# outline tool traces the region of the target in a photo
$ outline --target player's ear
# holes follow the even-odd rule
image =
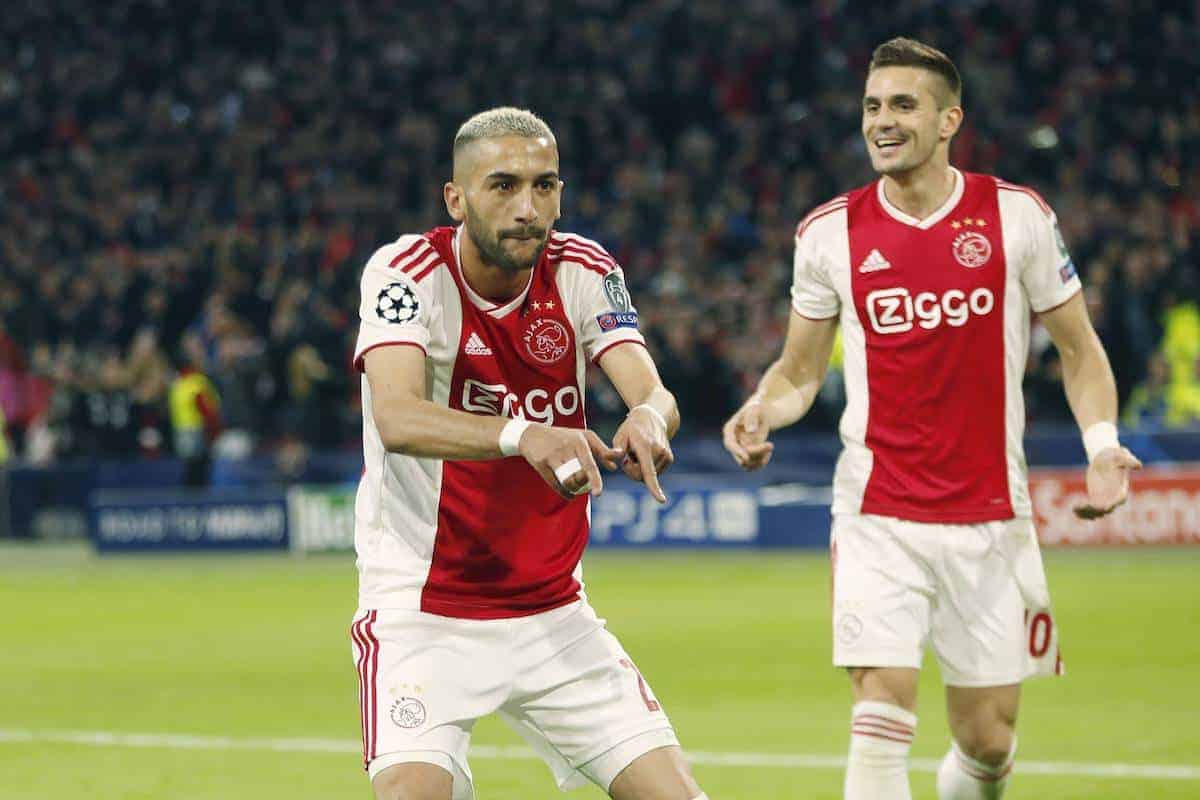
[[[949,140],[956,134],[961,126],[963,119],[963,110],[959,105],[954,105],[941,111],[940,129],[939,134],[943,140]]]
[[[444,184],[443,190],[444,200],[448,214],[456,222],[463,222],[465,219],[465,196],[463,188],[452,182],[448,182]]]

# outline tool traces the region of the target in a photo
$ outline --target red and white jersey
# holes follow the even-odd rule
[[[923,221],[912,218],[888,203],[881,180],[837,198],[815,209],[797,229],[792,297],[794,311],[813,320],[839,316],[843,340],[847,405],[839,427],[844,446],[835,474],[833,513],[867,513],[923,522],[970,523],[1032,516],[1022,439],[1025,413],[1021,386],[1029,345],[1030,308],[1041,313],[1064,303],[1082,288],[1051,209],[1034,191],[987,176],[954,171],[956,186],[944,206]]]
[[[459,229],[442,227],[421,235],[407,235],[381,248],[370,258],[361,280],[360,330],[355,351],[355,367],[363,371],[363,355],[377,346],[418,346],[427,356],[427,399],[442,406],[477,414],[523,418],[560,427],[584,428],[584,382],[587,360],[596,361],[606,349],[625,342],[644,343],[618,265],[601,246],[580,236],[553,231],[523,293],[504,305],[492,304],[473,291],[464,279],[459,260]],[[385,452],[372,412],[371,389],[365,374],[361,378],[365,468],[356,497],[356,545],[360,578],[360,607],[376,609],[416,609],[445,616],[480,619],[517,617],[551,609],[576,600],[582,590],[580,560],[588,539],[589,501],[586,495],[564,501],[521,457],[474,461],[427,459]]]

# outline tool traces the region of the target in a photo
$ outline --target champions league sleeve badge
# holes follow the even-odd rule
[[[405,324],[416,320],[420,311],[420,303],[418,297],[411,287],[404,283],[394,282],[385,286],[378,294],[376,305],[376,314],[382,320],[390,324]]]
[[[603,290],[612,309],[617,312],[633,312],[633,306],[622,277],[619,271],[613,271],[603,277]]]

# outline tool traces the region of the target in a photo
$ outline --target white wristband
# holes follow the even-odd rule
[[[503,456],[507,457],[519,455],[519,446],[522,435],[531,424],[528,420],[515,418],[508,421],[501,431],[499,437],[499,448]]]
[[[643,403],[632,408],[629,413],[631,414],[634,410],[640,409],[644,409],[650,412],[653,416],[660,424],[664,433],[668,431],[667,421],[660,411],[648,403]]]
[[[1089,463],[1093,461],[1100,452],[1111,447],[1119,447],[1118,432],[1116,426],[1110,422],[1097,422],[1088,427],[1083,433],[1083,443]]]

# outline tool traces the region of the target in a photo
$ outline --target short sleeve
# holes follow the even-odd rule
[[[838,315],[841,307],[840,298],[821,262],[812,228],[803,227],[796,237],[793,264],[793,281],[791,291],[793,309],[800,315],[810,319],[827,319]]]
[[[644,338],[639,329],[639,317],[625,284],[623,272],[619,266],[603,275],[585,270],[579,276],[578,290],[579,295],[574,305],[579,316],[575,326],[580,343],[588,360],[594,361],[614,345],[625,342],[644,344]]]
[[[624,342],[644,344],[644,339],[638,328],[639,320],[625,283],[623,272],[616,260],[597,242],[574,233],[552,231],[547,249],[557,265],[557,283],[579,346],[588,360],[595,362],[607,349]]]
[[[1020,265],[1020,279],[1034,312],[1043,312],[1063,304],[1082,288],[1075,266],[1070,256],[1058,225],[1056,214],[1032,194],[1021,193],[1018,199],[1020,210],[1018,228],[1024,245],[1018,249],[1024,259]]]
[[[367,352],[378,347],[394,345],[414,345],[427,352],[431,336],[430,327],[432,298],[403,267],[408,263],[421,264],[412,258],[436,259],[436,252],[420,237],[403,237],[395,243],[380,248],[368,261],[360,282],[359,330],[355,348],[354,365],[357,370],[364,371],[363,358]]]

